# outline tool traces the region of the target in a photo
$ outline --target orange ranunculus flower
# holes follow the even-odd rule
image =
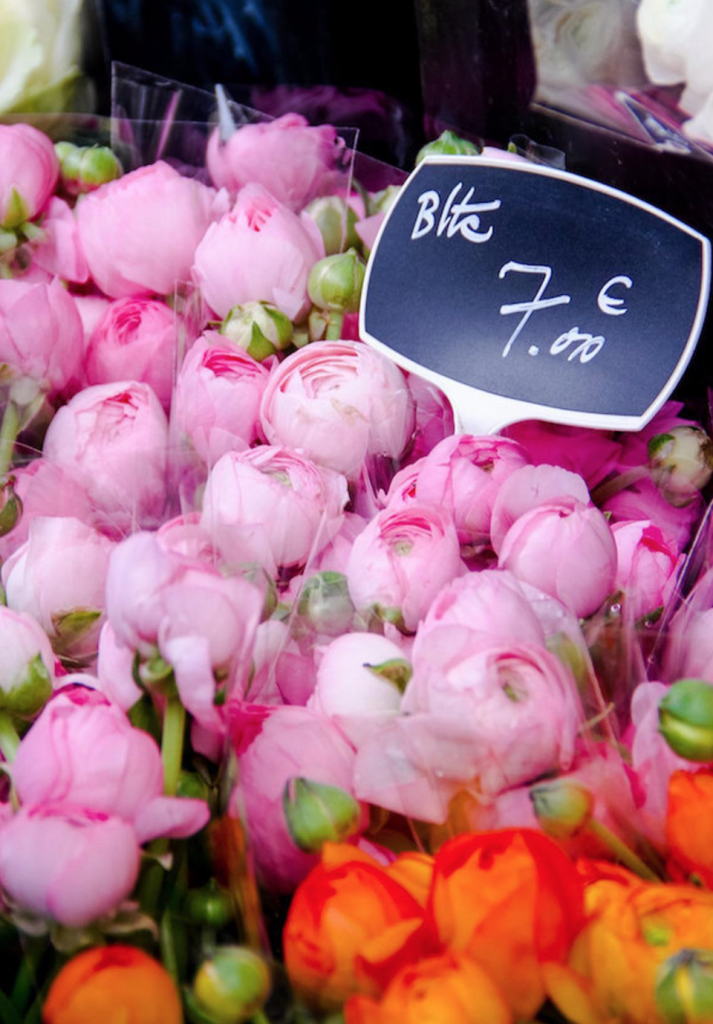
[[[676,867],[685,875],[696,874],[708,888],[713,889],[713,772],[705,770],[695,772],[675,771],[669,780],[666,826],[666,837],[673,875],[678,874]]]
[[[566,960],[573,940],[583,922],[583,886],[570,859],[553,840],[538,832],[526,829],[505,829],[500,831],[464,835],[447,842],[436,855],[432,893],[429,905],[429,921],[443,945],[466,954],[483,966],[505,994],[516,1017],[532,1017],[546,997],[542,965],[548,962]]]
[[[407,966],[392,980],[380,1001],[366,996],[353,996],[344,1007],[345,1024],[449,1024],[512,1024],[512,1014],[506,999],[484,969],[468,958],[451,951]]]
[[[433,878],[434,858],[426,853],[408,852],[397,857],[395,861],[385,869],[387,874],[393,879],[401,884],[417,901],[424,909],[427,903]]]
[[[350,996],[357,993],[379,995],[393,975],[404,965],[422,956],[425,948],[424,911],[412,894],[372,858],[350,845],[326,843],[322,851],[322,861],[299,885],[293,898],[283,934],[284,959],[288,974],[295,989],[311,1003],[324,1009],[338,1008]]]
[[[183,1016],[180,999],[173,982],[163,967],[149,955],[134,947],[116,945],[88,950],[77,955],[60,971],[51,986],[44,1005],[42,1019],[45,1024],[152,1024],[182,1024]]]
[[[663,962],[683,949],[713,949],[713,893],[683,885],[639,883],[631,886],[604,879],[589,886],[586,891],[587,923],[574,943],[570,958],[570,972],[559,966],[548,972],[548,992],[565,1015],[576,1024],[663,1024],[664,1020],[656,1005],[657,974]]]

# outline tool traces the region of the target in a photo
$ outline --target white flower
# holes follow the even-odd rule
[[[79,20],[82,0],[0,0],[0,112],[16,109],[31,109],[35,98],[41,93],[58,85],[77,72],[80,48],[80,33]]]
[[[713,44],[713,3],[709,0],[642,0],[637,13],[637,24],[647,75],[652,82],[662,85],[685,84],[680,103],[683,109],[696,116],[684,126],[689,135],[712,138],[713,134],[713,114],[711,99],[713,92],[713,62],[710,57]]]

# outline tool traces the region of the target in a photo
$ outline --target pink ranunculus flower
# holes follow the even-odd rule
[[[288,113],[272,121],[245,125],[237,129],[226,142],[222,142],[217,128],[209,139],[206,160],[212,182],[219,188],[224,187],[235,193],[252,182],[261,185],[278,201],[297,212],[319,195],[327,182],[335,163],[340,141],[334,128],[330,125],[310,126],[306,118],[296,113]]]
[[[155,740],[142,730],[134,727],[117,707],[95,702],[81,704],[61,692],[49,703],[22,740],[13,765],[13,780],[22,805],[61,804],[80,807],[85,811],[116,816],[132,824],[140,843],[162,836],[185,838],[200,830],[208,820],[209,809],[203,800],[163,796],[164,774],[160,751]]]
[[[560,467],[540,464],[536,466],[528,465],[516,470],[504,481],[496,497],[493,505],[491,527],[491,543],[496,552],[500,551],[505,535],[516,519],[533,508],[565,498],[571,498],[585,505],[589,504],[590,496],[586,483],[582,477]]]
[[[297,705],[306,706],[316,686],[316,671],[311,651],[302,652],[298,644],[290,635],[290,629],[286,623],[272,618],[258,625],[253,656],[253,673],[248,692],[251,703]]]
[[[24,717],[25,696],[20,697],[24,690],[28,690],[32,706],[28,712],[28,717],[33,717],[49,695],[54,678],[55,659],[49,640],[40,626],[32,616],[0,605],[0,648],[2,655],[0,662],[0,702],[4,711],[11,704],[19,703],[17,713]],[[32,682],[40,676],[49,682],[49,686]],[[46,691],[43,699],[38,690]],[[37,695],[39,703],[33,699]]]
[[[502,570],[485,570],[467,574],[452,581],[440,590],[419,627],[414,646],[415,658],[428,646],[430,633],[444,626],[465,626],[470,632],[473,645],[479,636],[483,646],[512,642],[540,645],[545,644],[545,632],[522,586],[512,573]]]
[[[120,818],[64,805],[29,805],[23,807],[11,818],[0,825],[0,885],[12,905],[68,927],[82,927],[111,912],[130,895],[138,877],[141,851],[133,826]]]
[[[108,620],[103,626],[99,637],[97,666],[97,685],[108,701],[127,713],[143,694],[133,676],[135,653],[134,649],[124,645],[118,640]]]
[[[514,424],[503,431],[505,435],[516,440],[526,449],[533,464],[538,465],[542,463],[559,466],[582,476],[591,490],[616,468],[621,454],[621,444],[607,432],[584,428],[529,420]]]
[[[26,124],[0,125],[0,229],[10,229],[20,226],[23,222],[34,219],[42,210],[53,191],[59,176],[59,162],[52,143],[45,134]]]
[[[261,406],[262,427],[270,443],[289,445],[302,451],[316,462],[352,477],[357,476],[367,455],[384,455],[396,460],[401,456],[413,432],[414,422],[413,402],[405,377],[397,367],[362,342],[334,341],[310,345],[288,357],[272,372]]]
[[[32,260],[34,265],[63,280],[78,284],[84,284],[88,279],[89,273],[85,257],[81,245],[75,213],[63,199],[53,195],[48,204],[42,222],[43,237],[34,244],[32,250]]]
[[[6,364],[12,378],[29,378],[43,391],[60,391],[78,374],[82,355],[83,333],[80,317],[72,298],[57,279],[48,284],[9,280],[0,280],[0,364]]]
[[[667,540],[660,528],[649,520],[613,524],[612,530],[617,550],[617,569],[614,588],[624,592],[630,615],[636,620],[667,605],[673,593],[677,571],[682,561],[675,546]]]
[[[317,226],[307,214],[299,216],[275,199],[260,185],[248,185],[242,189],[232,210],[209,228],[196,250],[193,275],[206,302],[221,317],[225,317],[232,306],[251,301],[266,301],[274,304],[292,320],[298,320],[308,309],[307,281],[311,268],[324,254],[324,245]]]
[[[28,540],[2,565],[2,582],[10,608],[33,615],[48,635],[57,653],[71,658],[85,658],[95,654],[104,614],[105,590],[109,556],[114,546],[109,539],[81,521],[70,517],[36,517],[30,525]]]
[[[322,653],[317,670],[316,686],[307,706],[318,713],[331,717],[355,746],[378,725],[398,713],[401,697],[398,676],[392,675],[398,667],[408,670],[401,680],[404,685],[410,674],[410,666],[401,648],[393,642],[376,634],[351,633],[340,636],[331,642]]]
[[[26,465],[13,469],[14,489],[22,502],[23,509],[21,518],[12,531],[0,538],[0,559],[4,562],[27,540],[31,523],[36,517],[51,516],[68,516],[91,525],[94,517],[92,504],[84,489],[69,471],[42,458],[37,458]]]
[[[610,515],[612,523],[621,523],[646,519],[656,523],[668,542],[674,543],[679,553],[683,551],[691,539],[695,528],[705,511],[704,498],[700,494],[688,504],[681,507],[676,507],[668,503],[650,477],[645,477],[604,501],[601,509]]]
[[[178,375],[173,406],[176,428],[182,438],[186,439],[204,463],[211,466],[227,452],[245,450],[258,439],[260,431],[260,402],[269,378],[267,369],[242,350],[228,343],[217,332],[208,331],[194,343],[183,362]]]
[[[257,561],[273,574],[278,567],[291,567],[305,563],[311,555],[317,555],[339,530],[348,496],[346,479],[340,474],[320,466],[289,448],[263,446],[245,452],[225,454],[213,467],[205,488],[201,525],[215,540],[225,559],[232,564]]]
[[[224,213],[227,198],[196,180],[184,177],[165,162],[160,161],[124,175],[84,197],[76,209],[81,242],[91,275],[99,288],[112,298],[154,294],[171,296],[177,283],[189,280],[196,249],[211,224]]]
[[[46,459],[73,472],[97,507],[97,515],[102,527],[115,533],[121,533],[137,526],[155,525],[160,519],[166,502],[166,451],[168,432],[166,416],[152,389],[147,384],[130,381],[87,387],[57,412],[46,434],[43,451]]]
[[[646,682],[639,685],[634,691],[631,701],[632,730],[630,740],[632,775],[632,787],[638,810],[638,824],[645,836],[661,848],[665,843],[665,828],[669,780],[676,770],[695,771],[697,766],[675,754],[659,731],[659,703],[669,690],[662,682]]]
[[[149,384],[167,412],[170,406],[176,359],[176,318],[174,312],[163,302],[140,297],[120,299],[110,304],[91,334],[85,353],[85,374],[88,385],[102,384],[131,379]]]
[[[413,444],[407,460],[412,463],[426,455],[441,441],[454,433],[454,414],[448,398],[436,387],[424,378],[420,377],[416,374],[408,374],[409,388],[415,404],[415,426],[413,438]]]
[[[354,761],[354,750],[336,725],[327,718],[306,708],[296,707],[279,707],[272,710],[263,722],[259,732],[239,758],[239,780],[231,801],[231,813],[236,816],[244,815],[259,880],[272,891],[290,892],[318,862],[318,857],[301,851],[293,842],[288,830],[283,809],[283,793],[286,783],[292,778],[306,778],[315,782],[337,787],[351,793]],[[366,826],[367,816],[365,809],[362,826]]]
[[[457,534],[450,516],[433,506],[415,504],[406,508],[394,510],[386,509],[376,515],[354,542],[347,568],[347,577],[350,595],[358,611],[378,607],[385,618],[401,618],[407,630],[414,631],[441,589],[463,571]]]
[[[512,571],[515,576],[557,598],[579,617],[585,617],[596,611],[613,589],[616,570],[616,547],[610,527],[601,512],[593,506],[587,506],[574,500],[563,501],[534,508],[517,519],[503,539],[499,559],[500,567]]]
[[[449,512],[453,517],[461,543],[481,545],[489,542],[492,507],[501,486],[514,471],[528,463],[527,453],[517,442],[501,437],[476,437],[469,435],[453,435],[441,441],[419,463],[412,491],[415,502],[435,505]],[[398,473],[392,486],[396,492],[400,484]],[[402,472],[409,473],[410,467]]]
[[[179,695],[186,709],[206,728],[220,730],[222,726],[215,700],[218,690],[216,671],[225,681],[225,695],[230,697],[234,689],[241,690],[247,680],[255,634],[262,610],[263,598],[259,590],[243,578],[223,576],[219,569],[163,549],[155,534],[138,533],[120,543],[111,555],[107,585],[107,614],[117,643],[147,658],[158,652],[173,668]]]

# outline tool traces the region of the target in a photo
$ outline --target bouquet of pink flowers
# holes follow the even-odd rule
[[[0,125],[0,471],[1,503],[0,826],[0,1022],[163,1024],[333,1020],[342,1009],[347,1023],[564,1021],[633,1024],[713,1020],[713,866],[707,801],[713,801],[713,651],[707,625],[713,606],[704,497],[713,467],[713,448],[698,415],[671,401],[640,434],[616,434],[527,421],[488,438],[455,434],[451,409],[437,389],[392,364],[359,339],[357,316],[366,258],[395,190],[371,192],[343,172],[345,147],[335,129],[290,115],[209,138],[205,166],[186,174],[162,159],[125,173],[110,148],[58,143],[26,124]]]

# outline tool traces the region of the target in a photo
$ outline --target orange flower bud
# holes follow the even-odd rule
[[[463,956],[450,952],[406,967],[393,979],[380,1002],[365,996],[353,996],[344,1007],[345,1024],[421,1024],[425,1021],[440,1021],[455,1024],[511,1024],[513,1017],[507,1002],[498,988],[482,967]]]
[[[670,859],[687,875],[696,874],[708,888],[713,888],[713,773],[705,770],[696,772],[676,771],[669,780],[666,837]]]
[[[88,950],[77,955],[61,970],[50,988],[43,1010],[43,1024],[166,1024],[182,1024],[183,1016],[179,996],[171,978],[159,963],[141,950],[128,946],[116,945]]]
[[[379,995],[390,979],[402,966],[423,955],[423,910],[412,894],[373,859],[352,846],[326,843],[323,849],[322,861],[299,886],[293,898],[283,934],[285,964],[293,986],[311,1004],[327,1010],[339,1008],[344,1000],[356,993]]]
[[[583,921],[583,886],[570,859],[553,840],[533,830],[506,829],[501,831],[460,836],[446,843],[436,855],[433,886],[429,909],[433,927],[442,943],[471,957],[485,968],[504,993],[517,1017],[531,1018],[545,999],[545,986],[542,968],[546,962],[566,960],[573,940]]]
[[[622,884],[617,880],[596,881],[586,889],[587,924],[575,941],[570,958],[570,970],[548,971],[548,992],[565,1016],[577,1024],[621,1022],[628,1024],[663,1024],[667,1020],[656,1002],[657,985],[661,979],[662,965],[684,949],[713,950],[713,894],[691,886],[664,884]]]

